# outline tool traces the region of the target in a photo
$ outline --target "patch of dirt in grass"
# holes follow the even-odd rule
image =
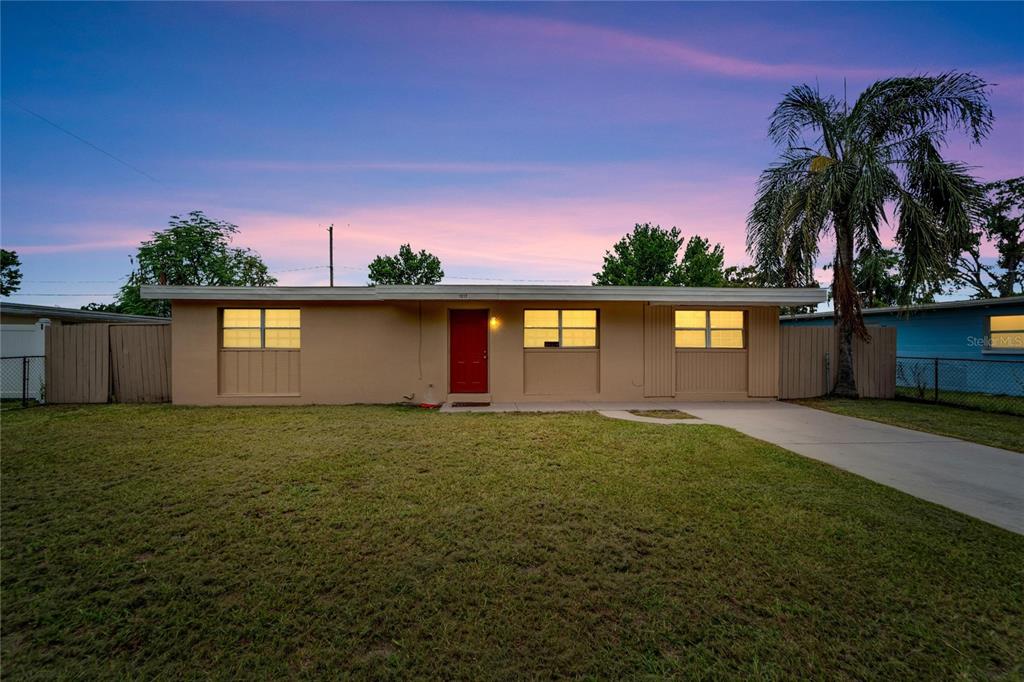
[[[676,410],[656,410],[629,410],[628,412],[634,415],[646,417],[669,419],[696,419],[696,417],[684,412]]]

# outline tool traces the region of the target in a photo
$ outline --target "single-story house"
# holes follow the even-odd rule
[[[863,311],[866,324],[897,328],[897,386],[928,394],[938,384],[941,390],[1016,396],[1024,395],[1024,296],[945,302],[912,306],[867,309]],[[833,324],[832,311],[782,317],[784,326],[829,326]]]
[[[134,315],[0,301],[0,352],[3,358],[3,366],[0,372],[0,396],[6,399],[19,398],[24,394],[35,400],[42,399],[45,371],[42,357],[45,353],[45,327],[89,323],[140,324],[165,324],[170,322],[166,318]],[[23,376],[28,373],[27,383]],[[25,357],[33,358],[24,362]]]
[[[441,403],[446,402],[730,400],[779,396],[779,306],[810,305],[824,301],[824,289],[440,285],[434,286],[318,287],[212,287],[142,286],[143,298],[172,300],[172,400],[179,404]]]

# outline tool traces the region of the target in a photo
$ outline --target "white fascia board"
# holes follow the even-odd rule
[[[825,301],[826,290],[821,289],[642,287],[493,285],[385,286],[369,287],[190,287],[145,285],[140,288],[142,297],[148,299],[246,301],[381,301],[426,300],[452,301],[467,300],[490,301],[508,300],[531,301],[639,301],[662,305],[692,304],[723,305],[811,305]]]

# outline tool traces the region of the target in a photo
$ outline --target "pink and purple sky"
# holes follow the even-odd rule
[[[2,4],[2,244],[22,255],[24,282],[14,301],[70,306],[112,299],[138,242],[165,225],[169,215],[196,209],[240,225],[237,244],[257,249],[284,285],[327,284],[325,225],[335,223],[338,284],[364,284],[368,260],[407,242],[441,256],[449,283],[533,281],[588,284],[610,245],[637,222],[652,221],[723,243],[728,264],[745,264],[745,220],[759,172],[777,156],[764,135],[772,107],[791,85],[807,82],[852,98],[875,78],[952,69],[973,70],[992,82],[996,128],[981,148],[955,139],[948,153],[972,165],[982,180],[1024,175],[1024,3],[786,4],[341,4],[7,3]],[[131,165],[124,165],[25,111],[36,113]]]

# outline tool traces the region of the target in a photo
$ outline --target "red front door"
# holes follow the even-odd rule
[[[487,350],[488,346],[488,314],[486,310],[450,310],[450,393],[487,393],[488,388]]]

